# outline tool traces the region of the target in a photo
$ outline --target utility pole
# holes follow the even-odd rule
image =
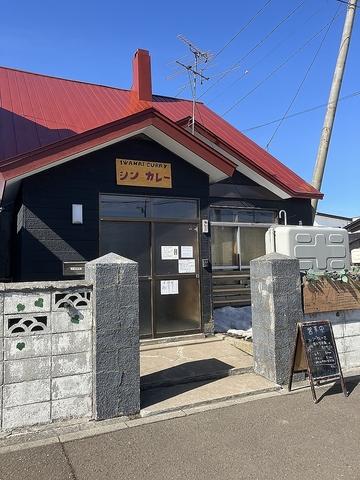
[[[340,91],[346,62],[349,47],[357,4],[357,0],[348,0],[347,5],[347,9],[340,46],[334,73],[326,112],[317,154],[316,162],[313,174],[312,185],[320,191],[326,162],[334,122],[337,106]],[[315,217],[318,201],[317,199],[313,199],[311,203],[313,210],[313,218]]]
[[[211,56],[209,52],[202,51],[194,45],[191,41],[187,39],[182,35],[178,35],[178,38],[186,44],[189,48],[191,52],[194,56],[194,65],[187,65],[178,61],[175,62],[187,70],[189,74],[192,74],[192,80],[190,79],[191,85],[190,83],[192,94],[192,113],[191,126],[192,134],[195,135],[195,115],[197,92],[197,81],[199,77],[201,83],[202,85],[203,80],[209,80],[209,77],[205,77],[202,73],[202,69],[201,71],[198,70],[200,63],[207,63]]]

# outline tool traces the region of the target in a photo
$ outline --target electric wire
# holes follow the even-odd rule
[[[329,23],[328,23],[318,31],[318,32],[305,42],[302,46],[298,48],[294,51],[279,65],[273,70],[262,80],[253,88],[243,96],[234,103],[233,105],[223,112],[221,116],[225,116],[236,107],[244,100],[248,97],[268,80],[291,60],[300,53],[317,37],[328,27]]]
[[[306,0],[303,0],[300,4],[287,15],[269,32],[253,47],[242,57],[236,62],[226,71],[224,73],[218,80],[207,88],[199,97],[199,99],[205,95],[213,88],[218,85],[221,80],[242,63],[245,59],[265,42],[277,29],[287,21],[305,4]]]
[[[237,82],[241,80],[251,72],[259,65],[272,55],[279,47],[296,33],[296,29],[293,29],[288,35],[279,42],[269,51],[251,66],[245,70],[245,72],[239,77],[234,80],[227,88],[221,91],[207,102],[208,105],[212,103],[232,88]],[[301,25],[302,28],[305,25],[314,17],[323,10],[323,6],[322,6],[311,14]],[[240,66],[238,66],[232,70],[240,69]]]
[[[273,120],[251,127],[240,130],[244,133],[248,132],[274,124],[278,122],[282,119],[286,120],[318,110],[329,106],[336,102],[329,102],[314,106],[286,116],[284,117]],[[360,95],[360,91],[356,91],[349,94],[339,98],[339,102],[353,98]]]
[[[300,83],[284,114],[278,125],[276,127],[265,147],[267,151],[268,150],[272,141],[275,137],[280,128],[283,123],[285,116],[288,114],[300,93],[303,86],[322,48],[330,30],[339,14],[340,8],[341,6],[339,5],[325,32],[317,49]]]
[[[248,28],[251,24],[266,8],[272,1],[273,0],[268,0],[255,14],[254,16],[250,18],[246,24],[242,26],[240,30],[221,48],[215,53],[211,60],[213,60],[212,61],[222,53],[239,35]]]

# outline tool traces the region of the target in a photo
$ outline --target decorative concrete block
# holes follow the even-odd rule
[[[21,314],[23,313],[8,315],[4,315],[4,337],[26,336],[44,334],[49,333],[50,329],[50,312],[41,312],[43,313],[27,314]]]
[[[50,402],[45,402],[43,403],[39,403],[27,405],[23,405],[15,407],[9,408],[4,408],[3,413],[3,424],[2,426],[4,430],[11,430],[16,428],[39,424],[46,423],[50,422]]]
[[[51,368],[50,361],[50,357],[38,357],[36,358],[30,358],[22,359],[18,360],[6,361],[4,367],[4,383],[8,384],[13,383],[42,379],[50,377],[50,372]]]
[[[251,281],[252,311],[253,345],[254,349],[254,368],[256,372],[274,382],[280,384],[288,383],[289,376],[289,367],[295,341],[297,323],[303,321],[299,260],[274,253],[250,261]]]
[[[5,385],[3,391],[3,404],[4,408],[40,402],[49,401],[50,399],[50,379],[42,379],[40,380],[30,381]]]
[[[77,331],[79,332],[61,333],[52,335],[52,351],[53,355],[69,354],[90,351],[92,347],[91,332],[89,331]]]
[[[40,335],[36,336],[33,336],[21,338],[4,338],[4,360],[12,360],[31,357],[35,357],[46,356],[50,355],[51,351],[51,339],[50,335]]]
[[[4,301],[4,314],[20,314],[24,315],[30,313],[41,313],[50,311],[50,292],[36,291],[36,283],[34,283],[34,292],[23,292],[19,293],[11,292],[5,292]]]
[[[86,396],[84,397],[72,397],[59,400],[53,400],[52,405],[52,420],[68,419],[73,418],[88,417],[92,416],[92,396]]]
[[[103,419],[138,413],[140,409],[140,381],[139,358],[139,310],[138,287],[138,267],[137,263],[112,253],[86,264],[86,280],[93,282],[93,304],[95,323],[95,332],[94,343],[96,347],[95,362],[95,387],[96,397],[95,404],[96,408],[95,419]],[[106,365],[111,366],[111,371],[106,371]]]
[[[92,371],[92,356],[91,352],[85,352],[79,353],[66,355],[54,356],[52,359],[52,376],[57,377],[73,375],[78,374],[87,373]]]
[[[90,330],[92,327],[92,313],[90,309],[78,309],[74,308],[66,311],[57,311],[52,313],[51,326],[52,332],[55,333],[67,332],[85,330]]]
[[[92,293],[90,290],[85,290],[80,289],[69,292],[64,291],[52,292],[52,310],[55,311],[67,310],[69,307],[79,310],[87,309],[91,309],[92,305],[91,299]]]
[[[84,395],[90,395],[92,392],[92,374],[80,374],[82,375],[77,375],[54,378],[52,381],[52,398],[53,400]]]

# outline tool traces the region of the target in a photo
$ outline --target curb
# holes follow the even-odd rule
[[[65,432],[59,426],[59,432],[49,436],[49,432],[42,432],[29,434],[19,435],[17,439],[8,437],[2,441],[11,440],[8,445],[0,445],[0,455],[17,451],[82,440],[104,434],[110,433],[129,428],[139,427],[145,425],[187,416],[208,411],[209,410],[219,409],[235,405],[278,395],[281,387],[276,386],[264,389],[196,403],[152,413],[147,415],[141,412],[141,417],[134,419],[120,418],[112,420],[106,420],[102,422],[94,422],[86,424],[82,424],[79,429],[75,431]],[[42,433],[45,437],[33,440],[28,440],[35,435],[41,436]]]

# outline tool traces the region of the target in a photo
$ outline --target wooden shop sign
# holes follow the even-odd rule
[[[132,186],[138,186],[154,188],[172,188],[172,178],[171,163],[164,163],[148,161],[131,160],[121,159],[116,159],[116,179],[117,185]]]
[[[336,379],[340,379],[343,392],[346,397],[348,396],[342,372],[338,354],[331,323],[328,321],[314,321],[308,322],[298,323],[297,328],[296,341],[292,361],[288,389],[290,392],[292,385],[292,378],[294,373],[307,372],[310,383],[313,399],[316,404],[318,401],[315,391],[314,382],[318,385],[320,381]]]

